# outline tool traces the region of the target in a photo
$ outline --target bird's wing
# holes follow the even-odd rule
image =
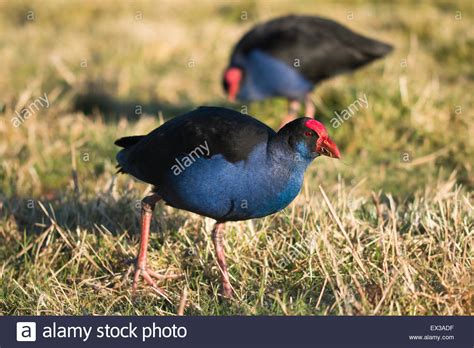
[[[244,115],[232,110],[215,107],[201,107],[188,113],[170,120],[141,139],[135,144],[125,149],[121,157],[119,152],[118,159],[125,171],[148,183],[159,185],[159,181],[166,172],[176,163],[176,159],[189,154],[205,158],[210,158],[215,155],[222,155],[228,162],[237,162],[246,159],[256,145],[266,141],[276,133],[269,127],[252,117]]]
[[[238,61],[240,57],[245,56],[253,50],[260,50],[267,53],[300,71],[307,78],[314,83],[339,73],[352,70],[386,54],[391,50],[391,46],[368,38],[353,32],[347,28],[331,20],[312,16],[287,16],[269,21],[255,27],[242,37],[235,47],[231,60]]]

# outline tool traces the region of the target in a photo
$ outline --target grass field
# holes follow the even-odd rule
[[[474,136],[473,7],[470,1],[444,2],[329,2],[299,1],[223,2],[216,1],[102,2],[50,1],[26,2],[0,1],[0,226],[0,314],[88,314],[175,315],[184,299],[186,315],[469,315],[473,313],[473,238]],[[162,283],[170,302],[143,287],[134,298],[131,293],[132,270],[139,243],[139,202],[149,188],[127,176],[115,176],[115,138],[149,132],[164,121],[199,105],[222,105],[240,110],[244,106],[226,103],[220,82],[232,45],[253,23],[290,12],[325,15],[363,34],[394,44],[395,50],[387,57],[351,75],[340,76],[319,86],[314,95],[318,118],[326,124],[344,159],[319,158],[308,168],[302,193],[286,210],[264,219],[227,224],[225,246],[236,298],[228,302],[219,299],[219,275],[210,238],[211,220],[161,205],[156,209],[149,251],[149,264],[156,271],[182,273],[184,278]],[[249,113],[276,128],[287,107],[283,99],[249,105]],[[335,130],[329,120],[364,95],[369,107],[362,108]]]

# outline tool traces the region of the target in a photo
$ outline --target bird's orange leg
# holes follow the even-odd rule
[[[309,94],[308,93],[305,97],[305,116],[310,118],[314,118],[316,110],[315,105],[311,98],[311,95]]]
[[[232,298],[232,288],[230,282],[225,258],[223,238],[224,238],[224,223],[217,222],[214,227],[212,233],[212,238],[216,253],[216,255],[221,275],[222,289],[222,296],[226,298]]]
[[[140,247],[133,281],[132,290],[133,295],[136,291],[139,278],[141,274],[148,285],[149,284],[157,293],[166,298],[166,294],[164,290],[158,287],[152,277],[159,279],[176,278],[180,276],[174,274],[170,275],[161,275],[151,270],[147,266],[147,250],[149,239],[149,232],[151,220],[154,208],[156,204],[161,198],[158,194],[153,194],[144,198],[141,203],[141,232]]]
[[[283,119],[280,125],[280,128],[284,127],[283,126],[297,118],[301,105],[300,101],[296,100],[289,100],[288,107],[288,113]]]

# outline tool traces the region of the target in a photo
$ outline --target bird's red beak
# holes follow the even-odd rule
[[[237,101],[236,100],[236,96],[238,92],[238,87],[231,85],[229,89],[229,93],[227,97],[228,101],[233,102]]]
[[[340,154],[339,150],[334,142],[330,139],[327,131],[323,124],[318,121],[313,119],[310,119],[304,124],[309,128],[313,130],[317,133],[319,137],[316,143],[316,150],[319,154],[339,159],[340,158]]]
[[[228,97],[227,97],[229,101],[234,102],[240,89],[240,84],[242,77],[242,72],[241,68],[231,67],[226,72],[224,77],[229,87],[228,88]]]
[[[323,155],[338,159],[340,158],[340,152],[336,144],[328,137],[320,137],[317,142],[316,147],[316,151],[322,155]]]

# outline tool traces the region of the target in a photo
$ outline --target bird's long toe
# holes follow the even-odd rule
[[[168,299],[168,297],[166,293],[166,291],[159,287],[153,279],[152,276],[159,279],[164,279],[162,275],[159,275],[159,274],[144,267],[145,268],[137,268],[135,272],[134,277],[132,288],[132,293],[135,294],[138,287],[138,282],[141,274],[145,281],[153,290],[155,292],[166,299]]]
[[[148,268],[146,269],[149,275],[154,278],[159,280],[174,279],[179,279],[185,276],[182,274],[176,274],[172,273],[168,274],[160,274]]]

